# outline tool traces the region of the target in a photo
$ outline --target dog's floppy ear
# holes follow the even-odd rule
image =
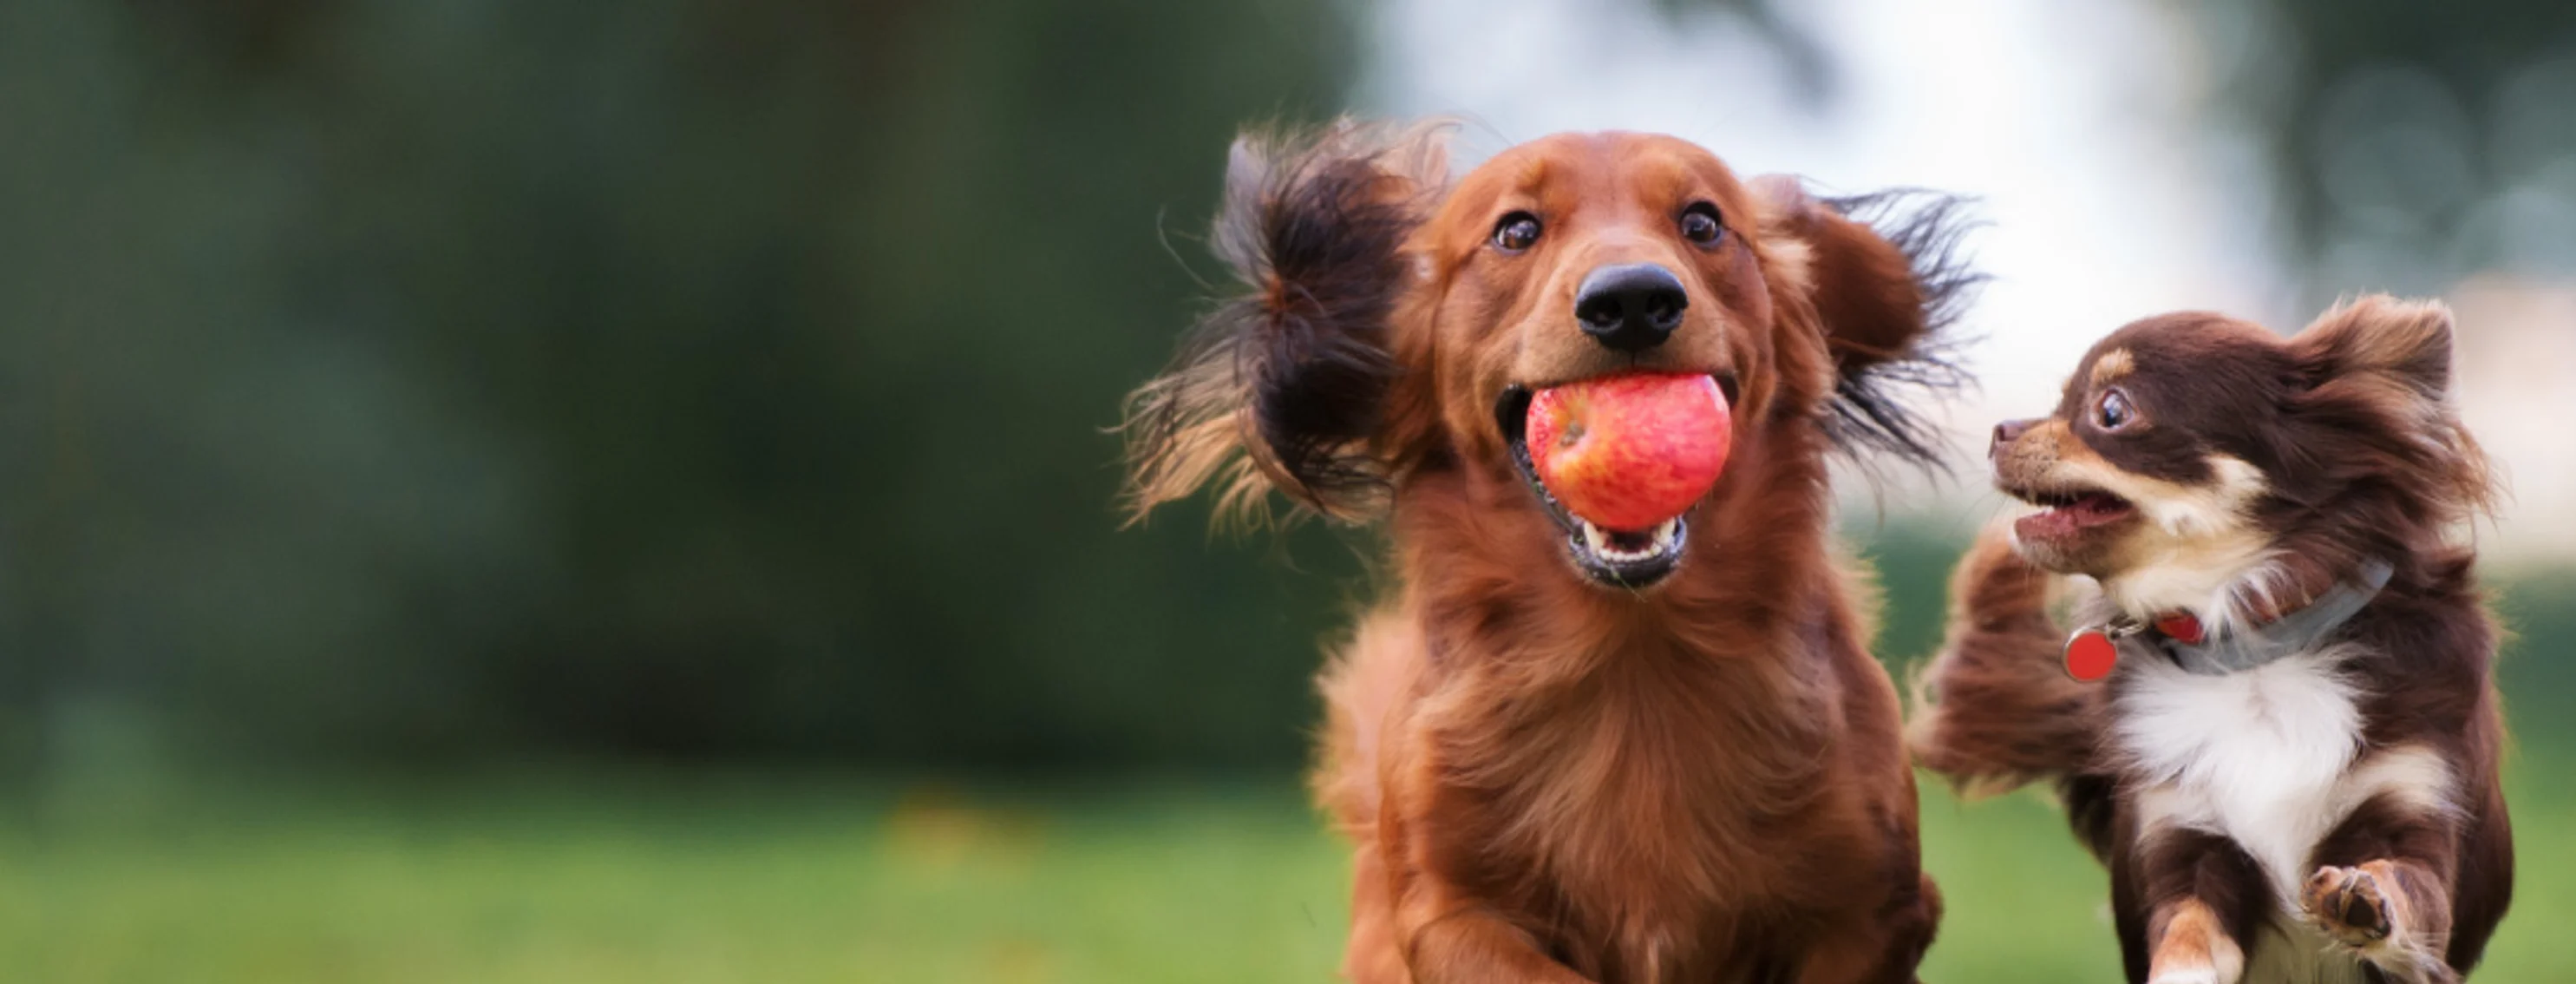
[[[1749,183],[1765,210],[1765,236],[1804,247],[1803,278],[1838,374],[1832,414],[1838,444],[1847,449],[1877,449],[1929,465],[1938,461],[1938,435],[1901,400],[1903,388],[1950,390],[1965,379],[1948,358],[1957,341],[1948,335],[1980,276],[1970,272],[1958,248],[1968,227],[1961,199],[1928,191],[1898,190],[1845,198],[1812,197],[1794,176],[1766,175]]]
[[[1388,385],[1398,370],[1387,348],[1388,318],[1414,271],[1402,248],[1446,180],[1445,125],[1399,127],[1342,120],[1308,133],[1244,134],[1234,146],[1212,244],[1244,289],[1200,321],[1168,372],[1132,393],[1122,429],[1128,440],[1130,522],[1207,484],[1218,487],[1219,517],[1266,518],[1269,491],[1276,489],[1303,507],[1337,517],[1359,514],[1380,498],[1386,476],[1375,449]]]

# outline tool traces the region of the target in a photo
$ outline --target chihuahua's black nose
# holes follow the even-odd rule
[[[1672,272],[1657,264],[1641,263],[1595,268],[1580,284],[1575,301],[1575,313],[1584,331],[1608,348],[1631,354],[1661,345],[1680,324],[1688,301],[1683,285]]]
[[[1997,424],[1994,428],[1989,450],[1990,458],[2000,453],[2006,445],[2010,444],[2038,422],[2034,420],[2007,420]]]

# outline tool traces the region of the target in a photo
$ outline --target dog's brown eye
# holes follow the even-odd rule
[[[1679,225],[1682,236],[1693,243],[1705,246],[1713,244],[1721,237],[1723,229],[1715,205],[1705,202],[1690,205],[1680,217]]]
[[[2104,430],[2117,430],[2131,423],[2136,415],[2129,399],[2121,389],[2106,389],[2097,399],[2094,416],[2096,425]]]
[[[1541,226],[1537,218],[1529,213],[1516,211],[1505,215],[1496,225],[1492,239],[1498,248],[1511,253],[1523,252],[1534,245],[1541,233]]]

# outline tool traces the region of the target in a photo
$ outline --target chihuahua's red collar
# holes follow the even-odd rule
[[[2197,617],[2188,612],[2165,613],[2144,621],[2117,614],[2102,624],[2079,629],[2067,642],[2061,655],[2066,673],[2080,682],[2095,682],[2106,678],[2116,669],[2123,645],[2162,654],[2187,671],[2203,675],[2220,675],[2252,669],[2289,655],[2312,651],[2331,633],[2364,608],[2386,584],[2394,572],[2391,565],[2375,560],[2364,563],[2356,578],[2344,580],[2303,607],[2276,614],[2271,620],[2213,636]]]

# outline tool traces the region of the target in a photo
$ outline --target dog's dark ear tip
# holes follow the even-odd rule
[[[1942,397],[1974,385],[1956,358],[1962,342],[1955,328],[1977,286],[1988,279],[1971,268],[1963,246],[1966,235],[1981,224],[1968,217],[1970,198],[1905,187],[1860,196],[1811,198],[1791,179],[1773,183],[1784,194],[1795,192],[1804,212],[1782,229],[1812,242],[1850,241],[1825,234],[1831,229],[1858,226],[1872,249],[1892,252],[1907,289],[1891,292],[1870,283],[1818,283],[1818,291],[1839,291],[1844,298],[1902,298],[1901,313],[1839,304],[1857,323],[1843,326],[1829,315],[1822,320],[1840,372],[1827,423],[1836,447],[1857,461],[1865,451],[1886,455],[1935,475],[1951,473],[1944,442],[1935,427],[1908,404],[1913,399]],[[1843,272],[1872,270],[1871,266],[1845,264]]]
[[[1215,490],[1219,524],[1230,518],[1251,525],[1280,525],[1269,494],[1276,491],[1292,505],[1288,522],[1310,513],[1338,519],[1366,514],[1381,497],[1385,466],[1375,453],[1386,388],[1396,374],[1386,344],[1388,320],[1411,265],[1401,247],[1424,213],[1424,182],[1446,178],[1439,126],[1394,126],[1341,118],[1318,128],[1247,128],[1229,150],[1225,196],[1209,243],[1242,285],[1237,294],[1202,319],[1167,374],[1139,389],[1129,405],[1130,482],[1135,515],[1203,488]]]

